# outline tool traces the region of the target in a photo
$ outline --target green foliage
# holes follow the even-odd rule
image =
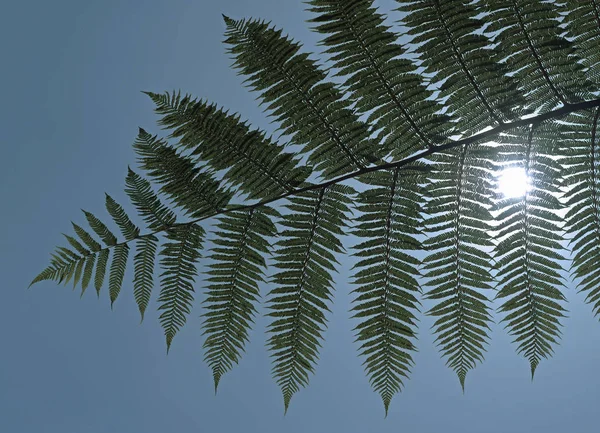
[[[145,311],[149,303],[154,283],[153,278],[153,273],[156,257],[156,252],[158,240],[155,236],[150,234],[137,239],[136,244],[137,253],[134,259],[135,266],[134,271],[134,296],[140,312],[142,321],[143,321]]]
[[[163,269],[161,282],[162,286],[158,300],[160,304],[158,309],[162,312],[159,319],[164,329],[168,351],[176,332],[185,324],[187,315],[190,313],[194,290],[193,285],[197,272],[195,264],[200,257],[199,251],[202,246],[204,231],[201,227],[195,224],[189,224],[172,228],[167,231],[166,237],[170,242],[165,243],[160,253],[162,257],[160,264]]]
[[[275,266],[279,271],[273,276],[272,281],[276,287],[270,291],[269,307],[270,311],[267,315],[273,318],[268,330],[272,335],[267,343],[274,359],[273,374],[283,393],[286,412],[292,395],[308,383],[308,373],[313,371],[318,355],[319,340],[326,324],[325,311],[329,311],[326,302],[331,300],[333,285],[332,273],[338,263],[334,255],[343,251],[340,239],[347,224],[347,215],[349,211],[350,195],[354,192],[349,186],[333,185],[295,195],[285,207],[291,212],[282,219],[281,224],[285,229],[279,235],[282,239],[276,243]]]
[[[419,227],[421,223],[417,209],[423,203],[423,192],[419,184],[423,181],[421,166],[408,167],[362,175],[359,181],[373,187],[358,194],[356,209],[363,214],[356,219],[356,226],[352,234],[366,240],[353,247],[359,260],[354,267],[359,269],[354,276],[354,281],[359,287],[354,291],[358,296],[353,300],[357,305],[351,310],[356,311],[353,317],[361,319],[361,323],[357,326],[357,340],[361,342],[361,355],[366,356],[365,365],[373,388],[380,393],[387,413],[393,395],[400,390],[403,377],[407,377],[412,363],[411,351],[416,350],[413,342],[415,338],[417,299],[416,294],[421,290],[417,281],[419,261],[411,253],[421,248],[420,242],[414,236],[420,234]]]
[[[149,93],[162,127],[172,132],[163,138],[140,129],[133,145],[146,178],[129,168],[124,188],[145,227],[138,229],[124,209],[107,194],[105,205],[122,238],[93,213],[83,211],[91,231],[73,223],[74,235],[64,235],[68,246],[56,248],[48,265],[30,284],[50,280],[81,286],[82,296],[92,282],[99,296],[106,279],[111,307],[122,290],[131,247],[133,256],[133,294],[143,320],[157,284],[159,317],[168,348],[192,311],[196,290],[205,295],[203,317],[205,360],[213,372],[215,392],[224,374],[239,362],[249,337],[263,285],[267,284],[268,346],[273,362],[273,376],[281,389],[286,412],[293,395],[307,384],[316,367],[334,289],[334,275],[344,254],[343,237],[349,232],[353,238],[353,308],[358,349],[372,388],[381,395],[386,413],[392,399],[410,377],[422,299],[427,301],[439,350],[464,390],[467,373],[484,360],[492,318],[492,292],[500,303],[499,310],[518,351],[529,361],[532,378],[541,361],[552,354],[560,337],[561,318],[565,313],[566,247],[572,251],[570,271],[596,315],[600,313],[600,87],[600,6],[599,2],[512,0],[398,0],[402,34],[397,32],[369,0],[308,0],[307,6],[324,52],[320,62],[272,24],[252,19],[225,19],[225,44],[234,64],[272,119],[279,138],[270,136],[213,103],[179,93]],[[527,172],[529,187],[521,197],[507,198],[497,191],[495,178],[502,168],[518,166]],[[197,265],[205,243],[210,261],[199,282]],[[162,270],[155,280],[156,260]]]
[[[259,296],[259,283],[263,282],[266,263],[263,255],[270,252],[270,244],[268,238],[276,236],[278,230],[271,219],[280,216],[275,210],[265,207],[233,212],[220,218],[213,242],[216,246],[210,258],[214,261],[210,266],[207,291],[205,320],[203,326],[207,337],[203,347],[207,350],[205,359],[212,368],[216,392],[221,376],[237,362],[248,338],[248,331],[256,311],[255,305]]]
[[[332,56],[333,67],[340,70],[336,75],[345,77],[348,96],[356,103],[355,108],[359,113],[370,113],[368,121],[378,133],[376,141],[395,158],[405,157],[416,150],[444,141],[454,131],[448,123],[448,117],[438,113],[441,107],[436,101],[430,100],[431,92],[426,89],[423,77],[418,74],[414,63],[401,57],[405,52],[404,48],[395,42],[398,37],[383,24],[383,17],[367,2],[344,2],[333,0],[312,0],[312,11],[318,16],[310,21],[318,23],[316,30],[328,36],[321,41],[323,45],[329,47],[325,52]]]
[[[251,129],[235,115],[229,115],[211,104],[174,93],[162,95],[147,92],[156,105],[156,112],[163,116],[159,123],[169,129],[174,130],[171,136],[179,139],[179,146],[188,149],[192,149],[192,153],[198,160],[208,164],[215,170],[227,170],[223,179],[247,194],[249,199],[256,199],[276,196],[288,192],[301,185],[311,173],[310,167],[297,166],[298,160],[293,153],[284,152],[283,147],[271,141],[263,132]],[[147,134],[143,138],[149,140]]]
[[[432,74],[435,81],[443,81],[440,87],[440,97],[447,98],[454,117],[458,119],[461,132],[474,133],[488,126],[494,126],[505,121],[514,119],[518,115],[524,101],[517,89],[514,79],[506,75],[508,71],[505,65],[498,62],[501,58],[501,52],[490,45],[490,39],[484,34],[473,33],[484,26],[484,22],[476,17],[480,11],[473,5],[460,0],[423,0],[419,1],[397,1],[403,5],[400,9],[408,14],[403,21],[410,29],[407,34],[414,35],[412,42],[419,45],[416,50],[422,60],[426,72]]]
[[[587,77],[597,83],[600,81],[600,52],[596,49],[600,41],[600,33],[598,29],[600,25],[600,4],[597,0],[593,0],[588,2],[576,0],[566,0],[565,5],[565,10],[568,14],[567,26],[568,36],[572,38],[574,43],[573,46],[584,64],[587,68],[585,72]]]
[[[350,102],[342,99],[342,93],[335,84],[324,80],[326,75],[306,53],[298,53],[301,45],[283,36],[281,30],[277,30],[263,21],[249,20],[236,21],[225,17],[227,28],[225,43],[230,46],[229,52],[235,57],[234,67],[249,77],[248,81],[253,89],[261,92],[262,104],[268,104],[267,109],[280,125],[281,132],[292,137],[294,144],[303,145],[303,153],[311,152],[307,162],[314,164],[314,169],[322,172],[323,177],[329,178],[365,167],[367,163],[378,160],[372,153],[376,151],[374,142],[369,139],[369,127],[359,120],[350,108]]]
[[[572,262],[572,273],[580,282],[580,290],[589,292],[586,300],[593,305],[594,314],[598,315],[600,310],[600,152],[598,138],[600,134],[599,128],[600,108],[597,108],[594,113],[585,113],[577,118],[573,124],[569,126],[563,151],[565,156],[561,161],[565,168],[563,172],[568,190],[565,195],[568,211],[565,216],[567,229],[567,234],[571,235],[570,242],[574,254]]]
[[[430,289],[425,296],[438,302],[428,313],[436,318],[434,325],[438,345],[447,361],[447,365],[455,371],[464,390],[466,373],[475,366],[477,361],[482,362],[491,317],[489,301],[485,293],[491,289],[493,280],[490,270],[491,256],[487,251],[494,245],[491,238],[492,217],[488,209],[492,203],[488,194],[493,187],[492,165],[490,159],[491,149],[485,145],[460,146],[447,152],[437,153],[434,157],[436,168],[430,177],[432,182],[428,189],[426,232],[433,234],[425,241],[425,249],[431,252],[424,260],[425,278]]]

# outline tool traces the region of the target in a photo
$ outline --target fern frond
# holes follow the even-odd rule
[[[184,94],[143,92],[153,100],[162,127],[171,133],[164,139],[140,129],[133,147],[147,179],[128,169],[125,191],[144,222],[138,229],[123,208],[107,194],[105,206],[125,240],[92,213],[83,211],[91,230],[76,225],[31,284],[47,280],[81,287],[82,296],[92,282],[98,294],[107,278],[111,308],[122,290],[131,244],[135,241],[133,280],[134,296],[143,321],[154,290],[154,268],[159,257],[159,317],[168,350],[191,311],[205,231],[200,225],[216,221],[203,313],[204,359],[212,369],[215,392],[223,375],[239,361],[248,341],[271,247],[276,270],[268,296],[268,345],[274,379],[282,391],[285,410],[316,367],[334,287],[333,274],[344,251],[341,237],[350,231],[356,238],[352,313],[359,350],[371,386],[381,397],[386,411],[412,371],[417,330],[420,284],[426,284],[436,342],[448,366],[456,373],[464,393],[466,374],[485,358],[491,316],[488,295],[495,277],[503,320],[530,366],[532,378],[542,358],[550,356],[559,337],[564,308],[563,244],[568,240],[573,253],[571,272],[596,315],[600,315],[600,173],[598,129],[600,117],[600,0],[398,0],[403,34],[394,34],[373,0],[305,0],[329,62],[321,63],[281,30],[264,21],[226,19],[225,45],[234,65],[278,129],[274,138],[216,104]],[[492,191],[494,171],[515,165],[525,167],[530,186],[522,197],[506,198]],[[356,226],[349,229],[351,203],[357,211]],[[190,219],[179,223],[173,206]],[[360,193],[349,186],[362,182]],[[423,261],[416,251],[426,250]],[[561,234],[565,218],[566,237]]]
[[[67,240],[70,245],[81,255],[85,255],[86,256],[90,254],[90,251],[84,247],[74,238],[68,235],[64,234],[63,235]]]
[[[29,286],[41,281],[52,280],[65,283],[65,286],[74,276],[77,269],[82,269],[85,262],[86,256],[77,253],[65,247],[58,247],[52,255],[51,264],[33,279]]]
[[[349,186],[334,185],[294,196],[285,207],[293,213],[284,215],[281,223],[286,229],[281,232],[274,258],[276,267],[281,270],[271,278],[276,287],[269,294],[269,316],[273,318],[267,330],[272,335],[267,342],[274,362],[273,375],[282,391],[286,412],[293,394],[308,383],[308,374],[313,371],[318,355],[318,349],[326,321],[324,312],[329,310],[326,303],[332,297],[333,282],[330,272],[335,270],[336,259],[334,254],[344,251],[339,238],[343,235],[353,191]]]
[[[382,397],[386,415],[392,398],[403,386],[403,378],[407,378],[413,363],[411,352],[416,350],[413,341],[416,337],[416,318],[414,314],[418,309],[419,300],[414,296],[421,290],[417,281],[419,261],[410,252],[421,248],[414,236],[420,233],[420,211],[423,199],[423,192],[420,187],[423,180],[422,173],[409,166],[402,169],[398,168],[392,171],[382,171],[361,176],[360,182],[374,187],[358,193],[356,209],[362,213],[356,220],[356,227],[351,234],[366,239],[353,248],[357,251],[353,255],[360,259],[353,267],[358,269],[354,276],[357,286],[353,318],[360,318],[360,323],[356,326],[357,340],[361,343],[360,352],[366,359],[364,363],[372,386]]]
[[[563,3],[568,13],[565,18],[567,34],[572,40],[578,55],[587,69],[585,72],[588,78],[598,84],[600,84],[600,52],[597,47],[600,46],[600,1],[596,0],[583,1],[579,0],[567,0]]]
[[[117,239],[115,235],[109,230],[105,224],[92,214],[88,212],[83,211],[90,226],[94,231],[102,240],[107,246],[113,246],[117,244]]]
[[[566,148],[562,151],[567,155],[560,161],[564,166],[566,193],[568,211],[565,216],[567,233],[573,253],[572,266],[572,274],[579,282],[580,291],[587,292],[586,302],[593,304],[594,315],[600,314],[600,148],[600,109],[596,109],[594,113],[586,113],[572,119],[571,124],[564,127],[569,129],[564,141]]]
[[[134,297],[141,315],[141,320],[143,321],[145,311],[150,300],[152,290],[154,285],[153,276],[158,239],[153,235],[147,235],[139,238],[136,243],[136,248],[137,252],[134,258]]]
[[[109,249],[102,249],[98,254],[98,258],[96,266],[96,272],[94,278],[94,286],[96,290],[98,297],[99,297],[102,286],[103,285],[110,253]]]
[[[380,130],[377,140],[397,159],[404,157],[418,150],[446,141],[453,131],[448,116],[437,113],[443,108],[430,98],[432,93],[427,90],[413,63],[403,57],[406,52],[401,45],[395,43],[397,36],[384,25],[383,18],[374,8],[372,0],[349,1],[345,0],[312,0],[310,10],[318,16],[310,21],[318,24],[315,31],[327,35],[320,43],[329,48],[324,52],[331,55],[334,67],[340,69],[336,76],[344,76],[349,96],[356,104],[357,111],[361,113],[371,113],[367,122],[373,125],[375,130]]]
[[[350,102],[342,98],[342,94],[333,83],[324,81],[326,74],[318,68],[306,53],[299,53],[301,45],[283,36],[282,32],[261,21],[233,20],[225,17],[227,28],[225,43],[229,45],[229,51],[235,58],[234,67],[247,76],[250,86],[261,93],[262,103],[269,104],[267,108],[280,124],[283,133],[292,137],[294,144],[303,145],[303,153],[311,152],[308,161],[316,170],[321,171],[324,177],[329,178],[365,167],[368,163],[377,161],[382,155],[369,138],[369,130],[349,108]]]
[[[486,127],[493,126],[517,118],[524,101],[513,80],[506,75],[507,69],[499,62],[499,53],[492,47],[486,36],[476,32],[482,28],[484,23],[477,18],[478,12],[473,3],[462,0],[424,0],[412,1],[396,0],[402,5],[399,10],[408,14],[401,22],[409,28],[408,34],[413,35],[412,43],[419,44],[415,49],[423,61],[422,65],[427,73],[434,74],[434,80],[438,82],[443,81],[440,88],[440,98],[447,98],[451,114],[457,119],[460,130],[467,133],[475,133]]]
[[[165,243],[160,253],[161,258],[160,263],[163,270],[161,274],[161,289],[159,299],[159,311],[162,311],[159,320],[165,332],[167,351],[169,350],[174,337],[181,327],[185,324],[187,316],[190,312],[194,292],[193,283],[197,274],[196,263],[201,256],[200,251],[205,233],[201,226],[194,224],[180,225],[169,229],[166,233],[166,238],[172,242]]]
[[[117,225],[120,229],[127,242],[138,237],[139,235],[139,228],[132,223],[128,216],[123,209],[112,197],[105,193],[106,197],[105,204],[106,208],[113,219]]]
[[[51,265],[47,267],[34,278],[31,282],[28,287],[29,288],[33,285],[39,282],[49,280],[58,280],[57,275],[59,271],[57,269],[55,265]]]
[[[112,308],[120,292],[126,268],[129,250],[129,246],[126,244],[118,244],[113,251],[113,256],[109,274],[109,294]]]
[[[464,392],[465,379],[469,370],[475,368],[477,362],[483,362],[485,346],[489,337],[487,333],[491,319],[489,300],[484,292],[492,289],[491,256],[486,250],[490,251],[494,244],[491,239],[492,217],[488,209],[491,205],[492,179],[491,148],[483,145],[471,145],[436,154],[432,159],[435,165],[428,187],[429,201],[426,208],[425,231],[435,234],[423,244],[430,253],[424,260],[424,275],[431,290],[426,293],[426,298],[438,301],[428,314],[438,318],[433,326],[437,335],[436,342],[447,361],[447,365],[455,371]]]
[[[216,170],[227,170],[223,179],[238,187],[252,199],[272,197],[289,192],[303,183],[311,173],[311,168],[307,166],[298,166],[298,159],[291,153],[284,152],[283,147],[272,142],[262,131],[250,129],[247,123],[241,121],[239,115],[231,115],[214,105],[193,99],[188,94],[182,98],[179,93],[170,95],[167,91],[164,95],[147,92],[156,105],[156,112],[164,117],[158,122],[167,129],[175,129],[170,136],[179,138],[179,144],[187,149],[193,149],[192,154],[202,161],[208,163]]]
[[[500,149],[508,158],[522,162],[530,184],[529,188],[523,196],[501,200],[495,205],[498,212],[498,243],[495,251],[499,291],[497,295],[498,299],[509,298],[500,306],[500,311],[508,313],[503,319],[518,344],[518,353],[522,353],[530,362],[532,379],[541,359],[550,356],[553,352],[552,346],[560,335],[559,320],[565,310],[561,303],[566,300],[559,288],[564,286],[561,274],[563,270],[559,262],[565,259],[560,253],[564,239],[559,235],[561,219],[555,212],[563,207],[558,199],[561,165],[551,157],[557,145],[545,134],[548,127],[551,131],[553,125],[542,125],[536,126],[531,125],[526,133],[521,129],[500,138],[503,145]]]
[[[161,185],[160,191],[169,197],[173,203],[184,209],[186,214],[193,218],[200,218],[223,210],[233,196],[232,192],[221,188],[220,183],[209,173],[196,166],[190,158],[180,155],[168,144],[140,128],[138,136],[134,144],[134,149],[138,154],[141,165],[156,182]]]
[[[248,332],[256,311],[255,304],[259,296],[259,283],[263,281],[264,271],[266,267],[264,256],[270,252],[270,245],[268,237],[273,237],[278,233],[271,219],[279,216],[278,212],[268,207],[261,207],[243,211],[233,212],[220,218],[217,227],[219,231],[215,232],[216,238],[213,242],[216,246],[210,258],[215,262],[209,266],[207,294],[203,326],[206,337],[204,347],[206,351],[205,360],[212,369],[216,393],[221,377],[237,363],[248,339]]]
[[[134,225],[121,207],[107,193],[106,198],[106,208],[122,231],[126,238],[125,243],[117,243],[117,238],[105,224],[93,214],[84,210],[84,214],[90,226],[106,245],[105,249],[85,230],[77,224],[72,223],[75,232],[83,243],[68,235],[64,235],[70,245],[76,252],[63,247],[58,248],[49,267],[36,277],[32,283],[48,279],[69,282],[72,278],[74,288],[81,280],[81,296],[83,296],[93,277],[96,291],[98,296],[105,279],[111,248],[113,249],[113,254],[109,272],[109,294],[112,307],[120,292],[126,270],[129,247],[126,242],[139,236],[139,229]]]
[[[75,223],[72,223],[75,232],[79,237],[92,252],[96,252],[101,250],[102,246],[86,231]]]
[[[156,194],[152,191],[150,183],[129,168],[126,180],[126,187],[125,191],[129,196],[132,202],[137,209],[139,213],[147,224],[149,229],[154,230],[163,230],[175,224],[176,220],[175,214],[168,208],[162,204]]]
[[[89,255],[86,259],[82,276],[81,285],[82,290],[81,295],[82,297],[92,278],[93,274],[94,265],[96,261],[96,255]]]
[[[484,0],[479,3],[481,12],[488,14],[484,19],[490,24],[485,30],[487,34],[495,33],[493,40],[497,45],[501,55],[505,58],[507,67],[519,83],[520,88],[532,109],[548,110],[560,104],[564,105],[582,100],[587,94],[590,87],[578,59],[574,53],[571,42],[561,36],[563,31],[559,26],[559,12],[552,2],[547,2],[524,0]]]

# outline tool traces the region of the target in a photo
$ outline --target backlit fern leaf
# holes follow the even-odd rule
[[[426,231],[435,234],[423,244],[430,253],[424,260],[424,275],[427,279],[426,285],[432,288],[425,295],[428,299],[437,300],[436,305],[427,313],[437,318],[434,324],[437,344],[447,361],[447,365],[455,371],[464,390],[466,376],[469,370],[475,368],[477,362],[482,362],[491,319],[489,301],[484,292],[492,289],[491,258],[489,252],[492,248],[491,229],[490,198],[492,194],[490,148],[482,145],[473,145],[468,148],[464,146],[434,156],[433,161],[435,165],[430,180],[427,193],[430,199],[426,208]]]
[[[78,255],[71,250],[63,247],[58,247],[55,253],[52,254],[51,264],[33,279],[29,286],[41,281],[50,280],[54,280],[60,283],[63,282],[68,283],[72,277],[75,267],[81,262],[82,264],[85,258]]]
[[[232,212],[220,218],[213,242],[216,246],[210,258],[215,262],[209,266],[207,294],[203,326],[206,337],[204,345],[206,352],[205,359],[213,371],[215,391],[223,374],[232,368],[238,361],[248,339],[248,331],[256,311],[255,305],[259,296],[259,283],[263,282],[264,270],[266,266],[263,256],[270,252],[270,243],[267,238],[276,236],[277,230],[271,218],[279,216],[277,212],[267,206],[247,211]]]
[[[116,245],[113,251],[113,257],[110,269],[109,278],[109,293],[111,304],[111,309],[120,292],[126,268],[129,251],[129,246],[125,243]]]
[[[561,161],[564,166],[565,184],[567,191],[565,195],[569,209],[565,217],[570,244],[574,253],[572,263],[572,273],[579,281],[579,287],[581,291],[588,292],[586,302],[593,304],[594,315],[600,314],[600,148],[600,107],[593,113],[587,113],[576,118],[572,117],[568,133],[564,135],[565,157]]]
[[[51,266],[43,271],[31,284],[47,279],[52,279],[65,282],[65,284],[72,279],[74,288],[81,281],[82,297],[93,276],[95,287],[98,293],[103,283],[109,256],[109,248],[104,248],[85,230],[77,224],[72,223],[74,230],[85,246],[76,239],[68,235],[64,235],[68,242],[75,251],[62,247],[57,249],[58,254],[54,254]],[[109,275],[109,287],[111,298],[111,306],[118,295],[122,282],[126,264],[128,246],[124,244],[116,244],[117,239],[107,226],[91,213],[83,211],[92,229],[100,236],[107,247],[115,247],[115,252]],[[94,277],[94,266],[96,264],[96,271]]]
[[[99,296],[104,280],[106,272],[106,268],[108,263],[110,252],[107,248],[98,253],[98,258],[96,266],[96,272],[94,276],[94,287],[96,290],[98,296]]]
[[[129,168],[126,180],[126,192],[142,217],[148,225],[148,228],[152,230],[163,230],[175,224],[176,220],[175,214],[167,207],[162,204],[156,194],[152,191],[150,183]]]
[[[134,297],[141,315],[142,322],[147,307],[150,300],[151,294],[154,284],[153,275],[158,239],[153,235],[147,235],[137,239],[136,244],[137,253],[134,259]]]
[[[407,378],[413,363],[411,352],[416,350],[412,341],[416,338],[416,313],[419,302],[416,296],[420,289],[417,281],[419,260],[410,253],[421,248],[414,236],[420,233],[420,208],[423,204],[420,184],[423,180],[421,170],[426,167],[416,166],[411,168],[383,171],[362,176],[359,181],[372,187],[358,194],[356,209],[362,213],[356,220],[356,227],[351,234],[366,239],[354,247],[356,256],[359,260],[354,267],[358,269],[354,276],[357,285],[354,312],[354,317],[360,319],[360,323],[356,326],[357,340],[361,343],[360,352],[366,359],[364,363],[372,386],[382,397],[386,415],[392,398],[400,389],[403,384],[403,378]]]
[[[554,213],[562,207],[557,197],[561,170],[560,164],[550,156],[556,148],[552,135],[546,136],[545,124],[537,126],[531,125],[525,135],[522,130],[503,136],[500,150],[509,162],[522,161],[530,184],[528,189],[522,197],[503,199],[496,204],[498,225],[498,243],[495,250],[498,284],[500,289],[497,295],[499,299],[508,298],[499,309],[507,315],[503,319],[518,344],[518,352],[523,354],[530,362],[532,379],[541,359],[550,356],[553,352],[552,346],[560,335],[559,320],[565,310],[561,303],[565,298],[559,289],[563,286],[560,261],[565,259],[561,254],[563,238],[559,233],[561,218]]]
[[[485,35],[473,32],[481,29],[484,24],[481,20],[476,18],[478,11],[473,3],[462,0],[419,0],[415,1],[397,0],[401,5],[400,10],[409,14],[401,21],[410,28],[408,34],[413,36],[411,43],[418,44],[415,51],[420,54],[426,72],[434,75],[434,81],[443,81],[440,88],[440,97],[448,99],[453,116],[457,118],[461,131],[475,133],[487,126],[494,126],[517,117],[520,106],[524,101],[516,88],[516,83],[506,75],[507,70],[503,64],[499,63],[500,57],[497,50],[489,46],[490,42]]]
[[[92,252],[97,252],[102,248],[100,244],[86,231],[75,223],[72,223],[75,232],[79,237]]]
[[[372,0],[306,0],[327,58],[321,64],[301,49],[301,45],[264,21],[225,19],[227,48],[235,69],[245,76],[285,143],[280,143],[214,103],[178,93],[149,93],[173,144],[141,129],[134,145],[142,167],[156,185],[129,169],[125,189],[147,230],[143,235],[118,203],[106,195],[106,208],[125,239],[120,241],[93,213],[84,213],[93,233],[73,223],[74,235],[65,235],[68,246],[55,249],[49,265],[31,283],[47,280],[81,285],[82,294],[92,281],[98,294],[107,276],[111,306],[121,291],[132,241],[135,245],[133,280],[134,296],[142,317],[151,299],[157,250],[161,258],[159,308],[168,348],[192,309],[195,278],[206,226],[217,220],[204,314],[206,360],[212,369],[215,385],[240,358],[248,338],[265,269],[265,257],[273,246],[276,270],[268,300],[270,321],[268,345],[273,361],[273,375],[282,390],[286,411],[293,394],[306,384],[316,364],[334,284],[332,274],[343,250],[341,238],[347,231],[358,237],[354,308],[358,341],[372,387],[381,395],[386,410],[412,368],[420,284],[427,283],[438,346],[463,387],[468,370],[484,358],[491,316],[486,295],[493,281],[489,266],[494,264],[505,322],[534,373],[541,359],[550,355],[560,333],[559,322],[564,313],[562,211],[566,212],[566,230],[573,253],[571,272],[597,315],[600,311],[600,188],[598,157],[600,2],[592,1],[480,0],[400,0],[400,34],[395,34]],[[516,164],[528,173],[530,186],[524,197],[493,199],[493,172]],[[355,228],[348,229],[349,206],[354,202],[358,211]],[[180,208],[189,220],[179,223],[170,204]],[[284,229],[275,245],[276,219]],[[421,264],[419,249],[428,253]],[[357,194],[351,186],[363,182]],[[283,216],[276,213],[287,202]],[[421,244],[425,232],[432,236]]]
[[[81,286],[82,290],[81,297],[89,285],[92,278],[94,266],[96,259],[96,255],[89,255],[86,259],[82,276]]]
[[[596,0],[583,1],[579,0],[566,0],[565,5],[568,13],[566,17],[568,36],[573,39],[573,43],[582,62],[588,69],[585,74],[590,80],[594,80],[597,84],[600,82],[600,50],[597,49],[600,44],[600,1]]]
[[[109,213],[115,222],[119,227],[126,241],[129,241],[139,236],[139,228],[134,225],[129,218],[121,206],[110,196],[107,193],[105,203],[107,209]]]
[[[362,113],[371,113],[367,121],[379,132],[377,139],[396,158],[404,157],[419,149],[427,148],[434,144],[444,142],[452,132],[452,125],[448,123],[448,117],[437,113],[442,107],[430,98],[431,92],[426,90],[421,76],[417,74],[415,64],[402,57],[405,51],[401,45],[395,43],[397,36],[383,24],[383,17],[375,12],[372,0],[349,1],[345,0],[312,0],[310,10],[318,15],[310,21],[318,24],[316,30],[327,35],[321,43],[328,48],[325,52],[332,56],[333,66],[339,69],[338,76],[344,76],[350,98],[356,102],[356,109]]]
[[[107,246],[113,246],[117,244],[117,239],[115,235],[97,218],[92,214],[88,212],[83,211],[90,226],[95,232],[103,241]]]
[[[229,18],[224,18],[227,25],[226,42],[235,60],[234,66],[247,76],[250,84],[255,90],[260,91],[262,101],[279,123],[283,133],[292,137],[295,144],[303,145],[303,152],[311,152],[307,161],[329,178],[358,169],[378,159],[373,153],[378,151],[370,139],[367,126],[359,120],[349,108],[349,101],[342,99],[342,94],[333,83],[325,81],[326,76],[305,53],[299,53],[301,45],[283,36],[281,30],[276,30],[263,21],[235,21]]]
[[[498,44],[497,48],[505,59],[508,68],[518,82],[520,89],[533,109],[550,109],[557,105],[575,102],[588,95],[589,84],[582,72],[583,68],[573,51],[572,44],[562,36],[563,31],[559,26],[558,11],[551,2],[524,0],[484,0],[478,3],[481,11],[490,14],[485,18],[490,24],[486,29],[486,33],[495,33],[493,41]]]
[[[207,102],[196,100],[187,95],[183,97],[178,93],[160,95],[147,92],[156,105],[156,112],[164,117],[159,121],[165,128],[174,130],[171,135],[179,139],[179,143],[182,147],[193,150],[192,154],[200,160],[208,163],[216,170],[227,170],[224,179],[244,191],[250,199],[270,197],[289,192],[307,179],[311,172],[310,167],[302,166],[298,167],[298,159],[291,153],[285,153],[280,145],[275,144],[260,131],[250,129],[246,122],[242,122],[238,115],[232,115]]]
[[[273,318],[267,330],[272,334],[268,341],[274,365],[273,374],[282,391],[286,411],[294,393],[308,384],[308,374],[312,372],[318,358],[321,336],[326,324],[325,311],[330,311],[326,303],[331,300],[333,285],[331,274],[338,262],[333,254],[344,251],[339,239],[347,222],[348,207],[353,190],[348,186],[335,185],[300,194],[292,198],[286,208],[292,213],[284,215],[280,224],[286,228],[281,232],[274,257],[275,265],[280,271],[271,278],[276,287],[270,291],[268,306],[270,311],[267,315]]]
[[[169,146],[165,141],[159,139],[140,128],[138,136],[134,144],[134,148],[138,154],[141,165],[156,182],[161,185],[160,191],[166,195],[178,206],[184,209],[187,215],[193,218],[206,216],[224,209],[232,197],[232,192],[221,188],[219,182],[209,173],[196,166],[190,158],[178,154],[173,147]],[[167,219],[165,225],[171,225]]]
[[[161,274],[161,290],[158,300],[161,313],[159,320],[165,332],[167,351],[169,350],[173,339],[180,328],[185,324],[187,316],[190,313],[194,290],[193,286],[194,280],[197,274],[196,263],[200,257],[200,251],[205,232],[201,227],[195,224],[188,224],[171,228],[166,233],[166,237],[170,242],[165,243],[160,253],[161,258],[160,263],[163,270]]]

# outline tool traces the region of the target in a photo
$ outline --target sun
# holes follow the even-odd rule
[[[498,191],[507,198],[511,198],[523,196],[527,191],[529,187],[529,181],[525,169],[520,167],[510,167],[503,170],[498,177]]]

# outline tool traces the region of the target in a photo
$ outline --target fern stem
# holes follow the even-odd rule
[[[171,226],[163,226],[158,230],[103,248],[99,251],[112,248],[132,240],[170,230],[176,227],[196,224],[207,219],[237,211],[246,211],[266,205],[283,199],[310,191],[324,189],[330,186],[368,173],[399,168],[410,164],[442,151],[452,149],[459,146],[468,145],[491,138],[502,132],[526,125],[537,125],[546,120],[560,118],[577,111],[588,110],[592,108],[600,108],[600,98],[566,105],[539,115],[507,123],[503,123],[491,129],[466,138],[443,144],[422,151],[409,157],[396,161],[364,168],[358,170],[322,183],[309,185],[301,188],[295,189],[287,193],[262,200],[253,204],[231,206],[218,212],[183,223],[177,223]]]

